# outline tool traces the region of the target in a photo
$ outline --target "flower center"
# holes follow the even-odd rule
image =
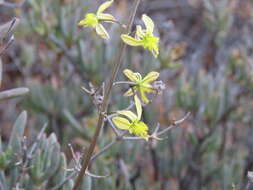
[[[132,133],[136,135],[136,136],[143,137],[147,137],[148,135],[147,130],[148,130],[147,126],[143,125],[142,125],[140,121],[133,121],[133,122],[130,127],[131,134]]]
[[[156,47],[157,47],[159,40],[159,39],[151,34],[145,34],[147,35],[143,36],[143,47],[146,49],[152,50],[153,49]]]
[[[99,21],[96,15],[92,13],[87,13],[89,14],[86,14],[85,18],[86,24],[87,26],[94,27],[99,23]]]

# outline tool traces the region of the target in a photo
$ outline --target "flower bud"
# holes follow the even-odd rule
[[[165,85],[163,82],[164,81],[156,81],[153,83],[153,87],[157,92],[159,94],[164,90],[166,86]]]

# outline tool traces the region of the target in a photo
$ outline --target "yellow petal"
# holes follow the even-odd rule
[[[137,117],[132,111],[126,110],[120,110],[122,111],[117,111],[118,114],[123,115],[130,119],[131,121],[135,121],[137,118]]]
[[[113,123],[120,129],[124,130],[128,130],[130,126],[130,122],[126,119],[121,117],[116,117],[112,118]]]
[[[153,86],[151,84],[142,82],[140,86],[142,88],[147,89],[145,88],[149,89],[153,89]]]
[[[149,83],[154,81],[159,77],[159,73],[157,72],[151,71],[153,72],[150,72],[146,75],[142,81],[144,83]]]
[[[82,27],[86,27],[86,22],[84,18],[83,20],[81,20],[78,24],[79,27],[84,26]]]
[[[141,46],[142,44],[142,40],[139,40],[132,37],[128,35],[124,34],[122,36],[121,34],[121,39],[127,44],[131,46]]]
[[[94,27],[94,28],[98,25],[99,21],[97,17],[94,13],[88,13],[84,15],[85,18],[79,22],[78,26],[82,26],[86,27],[84,26],[90,27]]]
[[[101,14],[97,14],[97,16],[100,21],[109,22],[115,22],[118,21],[114,18],[115,17],[110,14],[100,13]]]
[[[134,88],[131,88],[125,92],[124,95],[125,96],[129,97],[127,96],[133,96],[135,91]]]
[[[149,103],[149,99],[147,97],[143,88],[141,88],[139,89],[141,97],[141,98],[144,103]]]
[[[128,69],[125,69],[123,72],[124,74],[130,81],[137,82],[139,81],[139,76],[135,73],[132,71]]]
[[[136,94],[134,97],[135,106],[136,106],[137,115],[137,119],[140,120],[141,119],[142,111],[142,106],[140,101],[138,97],[137,96]]]
[[[105,39],[109,39],[109,35],[105,29],[101,24],[98,24],[96,27],[96,31],[99,36]]]
[[[97,14],[104,12],[107,8],[111,6],[113,2],[113,0],[109,0],[111,1],[107,1],[100,5],[100,6],[97,11]]]
[[[148,132],[148,127],[144,122],[140,121],[138,122],[136,122],[133,127],[132,125],[131,128],[132,133],[134,133],[134,135],[141,137],[146,139],[147,138],[149,137]]]
[[[159,51],[158,47],[156,47],[152,49],[152,53],[155,58],[157,58],[158,54],[159,56]]]
[[[148,126],[142,121],[139,122],[135,125],[139,125],[137,126],[143,131],[147,131],[148,130]]]
[[[140,25],[137,25],[136,28],[136,39],[143,38],[143,37],[145,34],[145,33]]]
[[[146,85],[143,87],[141,87],[144,93],[153,93],[157,92],[153,89],[152,85],[149,86],[149,84],[147,88]]]
[[[140,73],[136,72],[137,73],[134,73],[138,79],[138,81],[141,81],[142,79],[142,77]]]
[[[129,128],[129,133],[132,134],[133,132],[133,128]]]
[[[142,19],[145,25],[148,32],[153,33],[154,29],[154,24],[151,18],[145,14],[143,14],[142,17]]]

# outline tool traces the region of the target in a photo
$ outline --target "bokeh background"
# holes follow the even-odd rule
[[[253,170],[253,26],[253,0],[142,0],[134,24],[141,24],[141,16],[144,12],[153,19],[156,25],[156,34],[160,36],[160,56],[155,60],[151,54],[139,48],[128,48],[124,60],[123,68],[129,68],[144,75],[151,70],[161,72],[160,78],[167,85],[163,94],[153,97],[153,102],[144,109],[144,121],[149,124],[152,132],[158,121],[164,127],[181,118],[189,111],[192,115],[179,127],[169,131],[162,142],[124,142],[116,145],[96,160],[93,166],[92,172],[99,174],[112,173],[109,178],[92,180],[92,189],[117,190],[125,189],[148,190],[223,190],[245,189],[247,171]],[[81,90],[81,86],[87,86],[90,81],[97,86],[107,79],[118,48],[120,29],[118,25],[106,25],[112,39],[104,42],[89,29],[79,29],[76,25],[86,12],[94,12],[102,1],[98,0],[30,0],[25,1],[15,0],[0,4],[0,24],[6,23],[15,16],[21,20],[15,31],[15,41],[2,57],[4,71],[3,76],[2,90],[26,85],[31,91],[26,97],[5,101],[0,104],[1,135],[4,142],[9,139],[13,122],[21,110],[28,110],[28,124],[25,134],[29,137],[34,137],[45,123],[48,123],[47,133],[55,133],[61,145],[61,149],[71,160],[71,155],[67,144],[71,143],[77,152],[88,146],[96,125],[97,111],[90,97]],[[127,20],[134,0],[115,0],[113,7],[109,11],[124,24]],[[110,107],[111,111],[126,107],[131,99],[121,96],[128,86],[114,88]],[[96,148],[96,152],[113,139],[113,133],[106,124]],[[125,80],[121,72],[117,80]]]

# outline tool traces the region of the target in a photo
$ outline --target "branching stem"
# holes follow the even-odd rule
[[[77,190],[78,188],[81,184],[84,176],[87,169],[93,153],[97,142],[97,140],[104,123],[104,119],[105,115],[102,113],[106,113],[110,98],[113,84],[115,80],[118,73],[119,69],[122,64],[123,60],[123,56],[125,51],[126,46],[121,40],[120,45],[120,50],[118,55],[114,61],[112,74],[109,81],[107,86],[106,91],[101,109],[100,114],[99,112],[99,117],[95,133],[93,137],[86,156],[82,164],[82,167],[75,184],[72,190]],[[126,33],[130,33],[137,10],[141,0],[135,0],[134,5],[134,9],[132,9],[132,12],[127,25]]]

